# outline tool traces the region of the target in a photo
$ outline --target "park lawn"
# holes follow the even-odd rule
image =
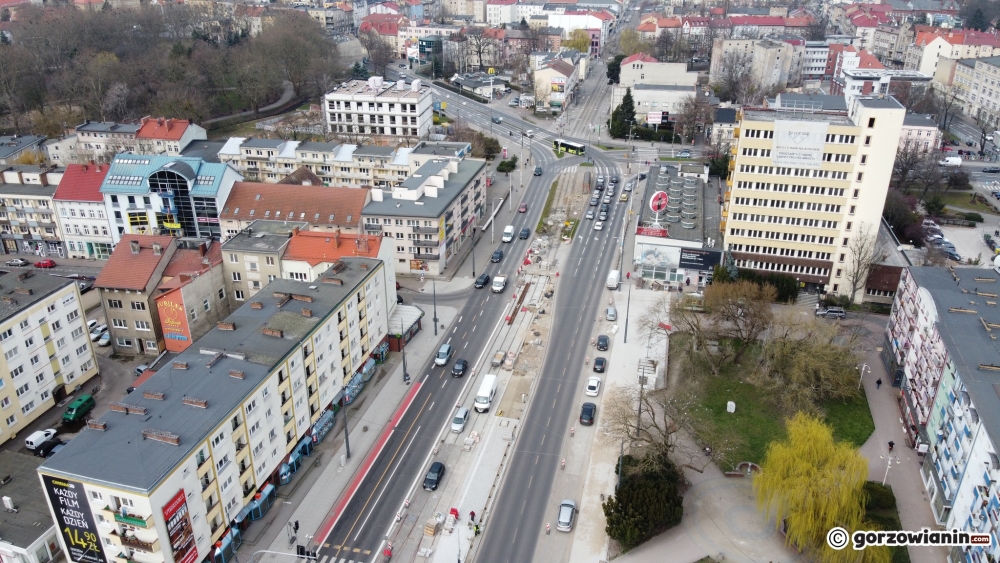
[[[974,193],[967,191],[949,191],[937,194],[946,205],[966,210],[976,211],[982,213],[997,214],[997,209],[991,206],[982,203],[978,201],[970,202]]]
[[[872,434],[875,428],[871,412],[863,388],[860,394],[847,401],[828,401],[822,405],[826,413],[826,423],[832,426],[834,438],[839,441],[845,441],[856,447],[862,446]]]

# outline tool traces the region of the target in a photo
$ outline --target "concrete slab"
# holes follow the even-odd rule
[[[954,244],[959,255],[964,259],[974,259],[978,257],[981,259],[981,266],[985,268],[992,266],[990,260],[993,253],[985,243],[983,238],[984,228],[974,228],[943,225],[941,228],[943,235]],[[989,230],[991,236],[994,230]]]

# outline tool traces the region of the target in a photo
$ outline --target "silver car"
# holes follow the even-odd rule
[[[451,431],[455,433],[462,433],[470,415],[470,411],[468,408],[462,407],[456,413],[451,425]]]
[[[569,499],[564,499],[560,504],[558,514],[556,529],[560,531],[568,532],[572,530],[575,520],[575,515],[577,511],[576,505],[574,501]]]

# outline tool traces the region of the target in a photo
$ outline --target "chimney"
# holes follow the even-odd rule
[[[96,172],[99,173],[101,172],[101,167],[102,166],[98,165],[96,167]]]
[[[340,229],[338,227],[338,229],[334,231],[333,236],[334,242],[334,246],[335,248],[339,248]]]
[[[148,116],[144,116],[146,117],[141,118],[141,125],[143,125],[143,126],[148,122],[150,117]]]
[[[290,235],[295,236],[299,234],[299,227],[293,227],[293,228]]]
[[[207,245],[203,242],[199,244],[199,248],[200,254],[201,256],[205,256],[207,251]]]
[[[158,242],[153,242],[152,245],[152,250],[154,255],[158,256],[162,254],[162,247],[160,243]]]
[[[82,165],[82,169],[85,171],[89,170],[88,169],[88,165],[87,164],[83,164],[85,165]]]
[[[133,239],[130,243],[131,253],[134,254],[139,254],[140,250],[140,245],[138,241],[134,240]]]
[[[368,248],[368,239],[367,234],[363,236],[359,236],[358,241],[360,247],[363,252],[367,253],[369,249]]]

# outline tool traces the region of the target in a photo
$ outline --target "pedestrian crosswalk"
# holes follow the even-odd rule
[[[339,551],[339,555],[332,557],[328,554],[323,555],[319,558],[318,563],[360,563],[368,559],[365,556],[371,555],[371,550],[365,549],[344,547],[338,550],[335,545],[335,551]]]

